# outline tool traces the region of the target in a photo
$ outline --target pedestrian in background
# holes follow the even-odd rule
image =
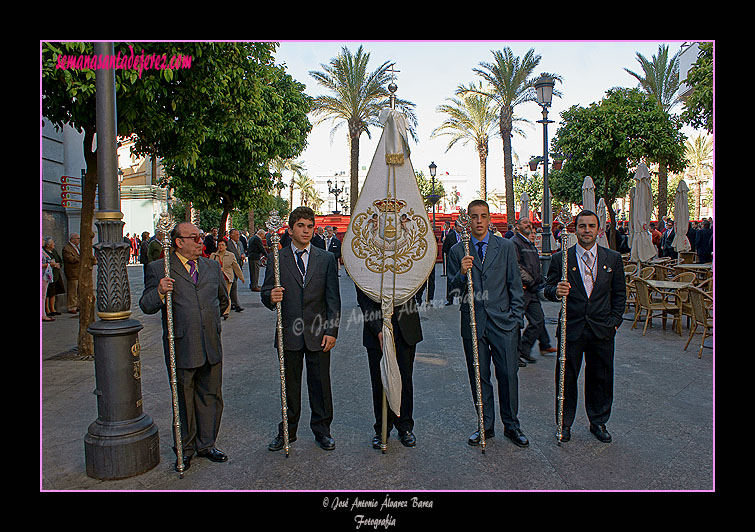
[[[78,298],[79,267],[80,265],[80,235],[77,233],[71,233],[69,240],[62,250],[62,257],[64,265],[64,273],[66,280],[67,304],[67,312],[75,315],[79,311]]]
[[[234,278],[237,276],[244,282],[242,270],[236,260],[235,255],[227,250],[227,245],[225,239],[219,239],[217,243],[217,251],[211,254],[209,258],[216,261],[220,264],[223,277],[226,284],[226,290],[230,293]],[[231,308],[227,308],[223,315],[223,319],[227,319]]]
[[[44,242],[43,251],[47,256],[49,260],[49,264],[52,269],[52,280],[49,284],[46,291],[46,298],[45,309],[48,316],[61,315],[55,310],[56,300],[56,296],[65,293],[65,288],[61,274],[63,263],[62,259],[55,248],[55,243],[53,237],[45,237]]]

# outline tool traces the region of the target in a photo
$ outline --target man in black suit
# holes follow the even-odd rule
[[[446,282],[447,286],[446,297],[447,301],[445,306],[451,306],[454,302],[454,297],[459,295],[459,290],[454,291],[450,281],[450,275],[448,275],[448,256],[452,247],[457,243],[461,241],[461,235],[462,229],[457,219],[454,223],[454,229],[448,232],[445,237],[443,243],[442,251],[446,258],[446,270],[447,278]]]
[[[611,413],[613,397],[614,338],[618,327],[622,324],[626,295],[624,272],[621,255],[617,252],[597,245],[599,222],[596,213],[585,209],[574,219],[578,243],[567,250],[567,281],[562,281],[562,250],[552,256],[544,291],[546,298],[556,302],[567,296],[566,335],[566,358],[562,441],[570,440],[570,427],[575,417],[578,395],[578,379],[584,355],[585,363],[585,405],[591,431],[601,442],[608,443],[613,439],[605,427]],[[556,363],[556,390],[560,381],[560,364]]]
[[[317,227],[312,239],[312,244],[322,249],[326,249],[325,239],[323,235],[323,227]]]
[[[204,240],[204,248],[205,246],[204,254],[207,258],[211,254],[217,251],[218,228],[214,226],[209,234],[207,234]]]
[[[234,228],[230,231],[227,243],[227,248],[229,252],[233,253],[240,268],[242,268],[246,258],[243,247],[240,241],[240,234],[239,230]],[[237,285],[238,285],[238,277],[234,273],[234,278],[231,286],[230,295],[232,305],[231,308],[237,312],[241,312],[245,309],[239,305]]]
[[[298,206],[289,216],[289,231],[292,243],[279,251],[280,271],[280,287],[274,287],[274,258],[272,253],[268,256],[266,272],[261,294],[262,304],[275,311],[277,301],[282,303],[283,338],[288,407],[289,442],[295,441],[301,410],[301,381],[304,362],[307,368],[307,386],[311,411],[310,427],[319,446],[325,450],[335,449],[335,442],[330,433],[333,411],[330,377],[330,353],[336,342],[341,306],[335,259],[333,254],[311,245],[315,222],[313,209]],[[273,452],[284,448],[283,425],[281,420],[278,427],[278,434],[267,448]]]
[[[265,236],[265,231],[261,229],[250,238],[248,243],[249,253],[250,288],[254,292],[260,292],[259,281],[260,262],[262,257],[266,254],[262,238],[263,239]]]
[[[228,306],[229,300],[219,263],[202,256],[202,241],[197,228],[192,223],[184,222],[176,226],[171,235],[174,250],[170,254],[170,278],[164,275],[164,258],[146,264],[145,288],[138,304],[146,315],[162,311],[164,355],[169,368],[169,346],[165,294],[172,290],[174,328],[175,338],[174,342],[184,467],[188,468],[193,455],[204,456],[215,462],[227,462],[227,455],[214,447],[223,410],[222,377],[221,315]]]
[[[675,237],[674,222],[669,218],[665,222],[666,227],[661,238],[661,256],[676,259],[678,255],[677,251],[673,247],[673,241]]]
[[[495,367],[501,420],[504,425],[504,435],[519,447],[526,447],[530,444],[520,428],[518,417],[518,353],[519,331],[523,326],[524,316],[524,296],[514,244],[509,240],[492,234],[489,230],[490,216],[488,204],[481,199],[470,202],[468,211],[471,221],[470,255],[466,255],[463,243],[458,243],[451,248],[448,263],[448,275],[451,287],[461,292],[461,330],[473,400],[477,404],[476,376],[475,376],[469,300],[474,297],[485,437],[492,438],[495,434],[494,392],[491,380],[491,366]],[[481,439],[479,429],[468,438],[469,445],[479,445]],[[474,294],[468,294],[467,275],[472,275]]]
[[[336,231],[332,226],[326,226],[326,230],[327,234],[325,238],[326,242],[325,249],[330,252],[335,256],[337,267],[338,272],[340,272],[341,244],[341,242],[337,236]],[[340,273],[337,274],[340,276]]]
[[[712,262],[713,242],[713,231],[710,227],[710,220],[702,220],[702,228],[697,231],[695,238],[695,246],[698,257],[698,263],[707,263]]]
[[[395,307],[391,320],[393,328],[397,362],[401,378],[401,404],[399,417],[388,407],[387,431],[389,436],[393,426],[397,429],[400,441],[405,447],[415,447],[416,439],[413,433],[413,367],[417,344],[423,339],[418,310],[412,298],[400,306]],[[364,315],[363,330],[363,344],[367,351],[372,390],[373,406],[375,418],[373,443],[373,448],[380,448],[382,437],[382,404],[383,388],[380,364],[383,355],[382,314],[381,306],[356,287],[357,301]]]

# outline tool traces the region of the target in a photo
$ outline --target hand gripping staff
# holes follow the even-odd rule
[[[560,446],[563,436],[563,414],[565,391],[566,338],[566,313],[567,297],[562,297],[561,303],[560,326],[559,351],[559,378],[557,394],[558,407],[557,418],[557,438],[558,446]],[[567,282],[567,265],[568,225],[571,221],[572,217],[568,212],[564,211],[558,215],[557,220],[564,226],[560,235],[562,258],[562,274],[561,281]]]
[[[472,337],[473,365],[475,374],[476,400],[481,450],[484,455],[486,443],[483,413],[483,409],[478,346],[477,326],[476,322],[474,289],[471,270],[467,272],[467,296],[470,312],[470,324]],[[469,228],[471,220],[465,209],[460,209],[460,214],[458,219],[462,227],[462,240],[466,256],[470,256],[470,249],[469,245],[470,239]]]
[[[166,315],[169,350],[169,368],[173,413],[173,426],[176,446],[177,468],[181,479],[184,475],[184,465],[178,397],[178,390],[176,368],[175,343],[173,316],[173,306],[172,291],[167,291],[166,296]],[[161,212],[157,228],[164,233],[162,243],[164,258],[164,277],[170,277],[170,263],[171,241],[170,234],[175,224],[169,212]]]
[[[288,459],[290,450],[288,424],[286,384],[283,339],[282,310],[282,302],[276,302],[277,318],[277,328],[279,365],[281,385],[281,401],[283,432],[285,455]],[[271,241],[273,247],[275,288],[280,287],[280,267],[278,246],[280,241],[278,230],[285,225],[284,221],[272,210],[267,224],[272,232]]]

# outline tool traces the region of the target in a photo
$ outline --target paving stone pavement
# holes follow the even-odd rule
[[[137,304],[143,288],[142,266],[128,266],[133,318],[145,326],[140,332],[143,408],[159,428],[160,463],[149,471],[129,479],[102,481],[86,476],[84,436],[97,415],[94,362],[70,357],[77,340],[78,317],[63,313],[53,322],[41,324],[40,367],[40,491],[181,491],[185,490],[316,491],[352,492],[384,503],[384,496],[368,492],[446,492],[489,491],[714,491],[714,359],[711,339],[707,340],[701,360],[697,357],[700,335],[683,351],[688,331],[685,325],[682,337],[656,319],[644,337],[641,327],[632,331],[631,310],[616,337],[614,410],[608,425],[614,443],[602,444],[588,430],[580,377],[580,403],[570,442],[557,446],[555,436],[554,356],[541,356],[534,347],[535,363],[519,369],[519,416],[522,429],[531,442],[529,448],[518,448],[504,437],[499,417],[499,434],[488,442],[485,455],[465,442],[477,426],[459,331],[459,305],[445,306],[445,279],[437,267],[436,305],[422,311],[423,340],[418,346],[414,371],[416,448],[404,448],[393,434],[386,454],[371,447],[373,417],[366,352],[361,343],[362,328],[353,283],[341,269],[342,324],[331,359],[334,411],[332,434],[337,444],[334,452],[321,451],[308,430],[309,407],[303,390],[302,423],[289,457],[266,450],[281,417],[278,357],[273,345],[275,313],[262,306],[258,295],[245,286],[238,286],[243,312],[232,312],[223,325],[223,394],[225,405],[217,446],[229,455],[229,462],[218,464],[196,457],[182,480],[174,470],[171,433],[172,413],[168,375],[162,354],[160,315],[143,315]],[[554,343],[559,304],[543,301],[548,331]],[[334,514],[347,497],[317,500]],[[434,493],[421,493],[419,499],[431,498]]]

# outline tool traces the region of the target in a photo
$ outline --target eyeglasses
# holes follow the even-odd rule
[[[186,236],[177,236],[176,238],[188,239],[192,239],[195,243],[199,243],[203,241],[200,235],[188,235]]]

